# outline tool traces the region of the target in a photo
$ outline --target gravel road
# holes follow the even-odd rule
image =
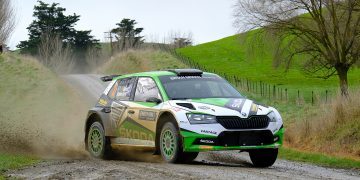
[[[47,160],[31,167],[15,171],[11,171],[7,173],[9,178],[32,179],[128,179],[360,179],[360,171],[356,170],[347,170],[327,168],[301,163],[284,160],[278,160],[271,168],[253,168],[248,157],[248,153],[240,153],[236,151],[200,153],[199,157],[191,164],[168,164],[163,162],[159,156],[152,155],[152,152],[117,150],[119,159],[108,161],[98,160],[89,158],[81,159],[63,159]],[[106,83],[101,82],[98,75],[67,75],[62,78],[83,97],[85,103],[90,107],[94,104],[106,85]]]

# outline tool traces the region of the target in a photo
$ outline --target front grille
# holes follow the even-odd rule
[[[248,118],[242,118],[235,116],[217,116],[217,122],[221,124],[224,128],[229,129],[262,129],[268,127],[268,126],[270,122],[270,118],[267,116],[252,116]]]
[[[230,131],[222,132],[218,137],[218,144],[222,146],[249,146],[268,145],[274,143],[274,137],[271,131],[269,130],[261,130],[257,131],[242,131],[228,132]]]

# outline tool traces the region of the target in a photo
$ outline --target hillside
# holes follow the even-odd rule
[[[274,101],[273,96],[272,98],[256,95],[246,92],[243,93],[261,102],[274,106],[279,109],[282,114],[286,126],[285,146],[299,150],[309,152],[318,152],[343,157],[348,157],[358,160],[360,159],[359,149],[360,145],[359,126],[359,104],[357,100],[359,93],[357,90],[360,84],[360,69],[356,68],[351,69],[349,75],[350,88],[352,91],[352,101],[346,102],[342,102],[336,95],[338,88],[338,80],[336,76],[326,80],[306,76],[301,69],[301,59],[306,57],[298,57],[287,73],[283,65],[278,68],[274,68],[273,57],[276,45],[275,39],[256,30],[196,46],[179,49],[176,51],[183,56],[187,57],[209,70],[214,71],[220,74],[225,73],[231,76],[236,76],[254,82],[262,81],[271,85],[271,94],[273,93],[272,89],[274,85],[283,89],[288,88],[289,95],[296,96],[298,89],[302,96],[311,100],[311,92],[314,91],[315,97],[324,95],[326,90],[330,91],[327,101],[320,101],[313,105],[292,99],[285,101]],[[292,159],[296,160],[296,154]]]
[[[34,59],[12,54],[5,54],[0,56],[0,107],[2,111],[0,114],[0,121],[1,125],[0,130],[0,157],[2,153],[22,153],[44,157],[55,157],[82,156],[82,154],[73,152],[82,152],[83,132],[83,125],[86,114],[86,109],[79,99],[78,95],[73,92],[61,79]]]
[[[139,72],[170,69],[179,68],[183,68],[188,67],[182,63],[170,54],[162,51],[156,50],[148,49],[146,50],[130,50],[126,52],[120,53],[116,55],[110,60],[96,71],[100,73],[109,74],[118,74],[116,73],[125,74]]]
[[[276,46],[276,40],[270,36],[258,30],[254,30],[249,32],[228,37],[215,41],[195,46],[178,49],[177,52],[186,57],[202,65],[207,69],[214,70],[219,73],[225,73],[232,76],[236,76],[240,78],[248,79],[254,82],[260,82],[260,81],[280,87],[289,89],[289,93],[293,92],[293,94],[299,90],[304,93],[311,94],[311,91],[320,92],[324,92],[328,90],[334,93],[338,90],[338,80],[336,76],[326,80],[306,76],[301,69],[301,59],[306,57],[297,57],[295,62],[286,73],[284,66],[277,68],[274,67],[273,59]],[[350,69],[349,78],[350,88],[355,89],[360,83],[360,69]]]

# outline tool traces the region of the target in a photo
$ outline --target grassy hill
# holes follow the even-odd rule
[[[183,68],[188,67],[182,63],[170,54],[159,50],[148,49],[146,50],[130,50],[116,55],[110,60],[97,70],[98,72],[108,74],[118,74],[116,73],[125,74],[139,72],[170,69],[179,68]]]
[[[290,94],[295,94],[299,90],[305,94],[311,94],[311,91],[322,92],[329,90],[335,93],[338,89],[338,80],[336,76],[326,80],[306,76],[301,69],[303,56],[297,57],[295,63],[290,67],[289,71],[285,71],[284,64],[278,68],[275,68],[273,59],[276,48],[276,39],[258,30],[254,30],[249,32],[228,37],[215,41],[195,46],[178,49],[177,52],[186,57],[202,65],[207,69],[214,70],[219,73],[225,73],[232,76],[236,76],[240,78],[245,78],[255,82],[261,81],[270,84],[275,85],[284,89],[287,88]],[[360,84],[360,69],[354,68],[350,70],[349,79],[350,87],[354,89]]]
[[[310,98],[312,90],[317,96],[325,93],[328,89],[331,93],[328,99],[332,99],[331,103],[320,102],[313,105],[296,101],[285,101],[280,102],[271,98],[261,96],[247,92],[245,94],[257,100],[274,106],[279,109],[282,114],[287,129],[285,139],[285,147],[307,152],[316,152],[328,154],[333,156],[346,157],[356,160],[359,166],[360,154],[360,138],[359,113],[360,105],[357,101],[359,92],[356,92],[360,84],[360,68],[352,68],[349,73],[349,81],[353,96],[351,97],[352,101],[347,102],[343,102],[336,97],[339,85],[338,80],[336,76],[326,80],[310,77],[305,75],[302,70],[302,59],[307,57],[301,56],[297,57],[287,73],[283,64],[274,69],[274,63],[273,59],[276,48],[276,39],[263,33],[258,30],[248,32],[228,37],[215,41],[191,47],[182,48],[176,51],[183,56],[184,56],[206,68],[221,74],[225,73],[230,76],[236,76],[254,82],[262,81],[271,85],[271,94],[273,85],[284,89],[287,88],[289,92],[289,96],[296,96],[298,90],[306,100]],[[294,160],[299,160],[300,154],[294,150],[294,154],[282,153],[284,158],[288,158]],[[325,160],[328,165],[333,164],[338,161]],[[305,158],[304,161],[310,161]],[[307,155],[303,157],[311,157]]]
[[[79,99],[78,95],[71,90],[58,76],[43,66],[34,59],[20,56],[9,53],[0,55],[0,109],[2,110],[0,114],[0,179],[3,172],[7,169],[15,168],[38,161],[31,156],[46,158],[82,156],[83,146],[83,124],[85,120],[86,112],[86,108]]]

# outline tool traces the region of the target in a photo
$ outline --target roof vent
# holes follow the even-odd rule
[[[104,82],[112,81],[114,78],[121,76],[122,75],[110,75],[106,76],[99,78]]]
[[[177,76],[202,76],[203,73],[204,72],[198,69],[171,69],[167,71],[173,72],[177,74]]]

